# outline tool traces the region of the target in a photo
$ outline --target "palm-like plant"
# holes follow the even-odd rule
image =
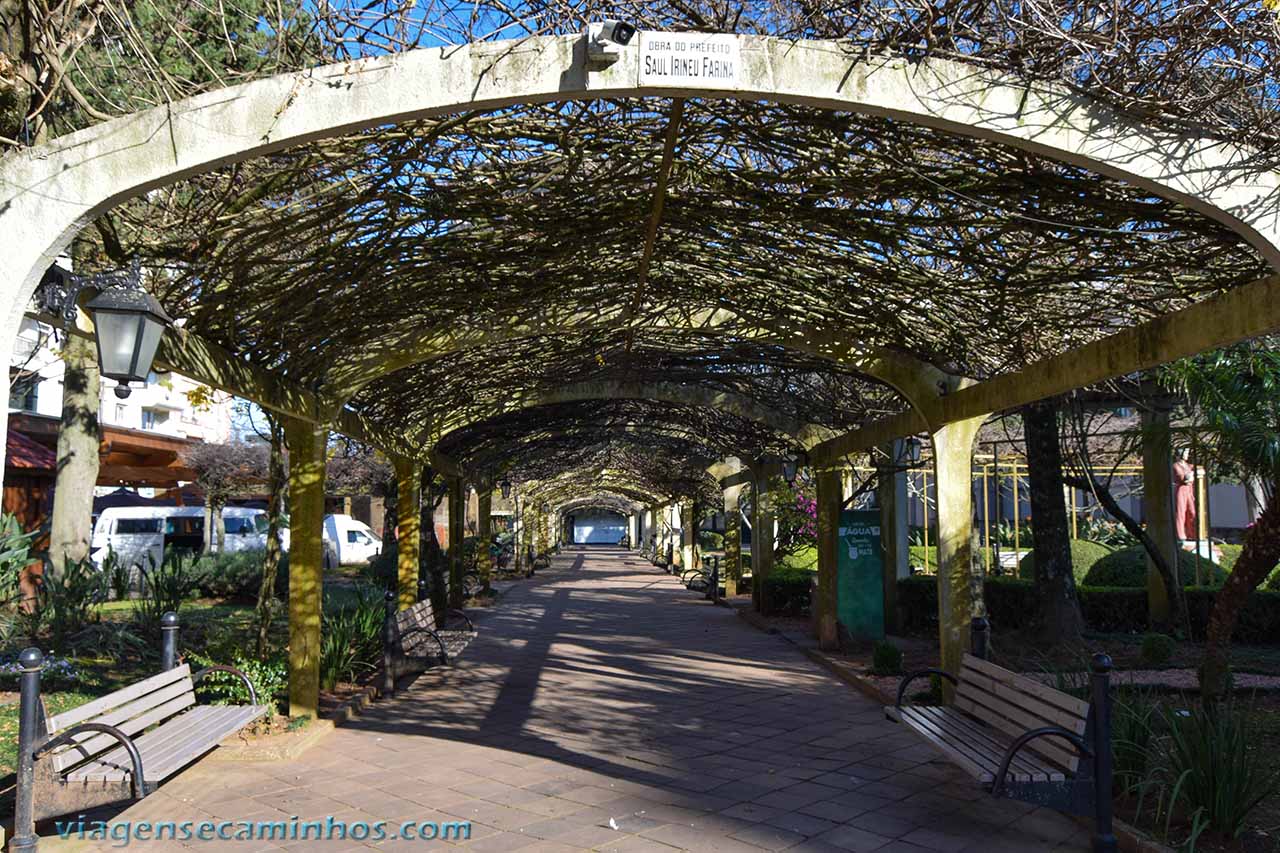
[[[1165,384],[1185,394],[1200,422],[1213,436],[1209,446],[1220,462],[1246,480],[1259,479],[1265,484],[1266,505],[1258,519],[1247,531],[1241,555],[1216,598],[1207,631],[1205,655],[1201,670],[1201,690],[1206,699],[1215,699],[1227,692],[1229,681],[1229,642],[1239,612],[1251,592],[1261,584],[1280,559],[1280,502],[1274,499],[1275,483],[1280,477],[1280,340],[1264,338],[1175,363],[1163,371]]]

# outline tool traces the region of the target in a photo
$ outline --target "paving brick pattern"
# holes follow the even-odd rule
[[[391,700],[377,703],[358,720],[335,731],[297,761],[286,763],[199,763],[117,819],[362,820],[472,821],[471,839],[457,846],[492,851],[854,851],[1036,851],[1088,849],[1088,830],[1054,812],[989,797],[910,734],[884,719],[880,707],[809,662],[787,643],[747,626],[729,610],[708,605],[632,554],[589,550],[560,557],[553,568],[505,593],[498,608],[479,619],[479,636],[453,668],[432,670]],[[190,842],[191,849],[248,851],[284,849],[420,850],[450,848],[452,842],[317,840],[287,842]],[[144,845],[149,849],[181,849],[169,841]]]

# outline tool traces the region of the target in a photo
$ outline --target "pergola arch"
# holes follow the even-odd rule
[[[836,42],[791,42],[759,36],[737,36],[743,59],[742,77],[733,88],[640,87],[638,48],[627,50],[608,68],[589,69],[579,36],[550,36],[416,51],[278,76],[199,96],[103,124],[6,157],[0,164],[0,228],[15,249],[0,284],[0,294],[16,307],[25,304],[45,267],[82,227],[108,208],[146,191],[226,164],[346,131],[429,116],[539,102],[644,96],[709,97],[775,101],[890,117],[959,135],[988,139],[1123,180],[1190,207],[1236,231],[1273,265],[1280,265],[1280,178],[1243,167],[1248,152],[1221,142],[1168,133],[1133,122],[1079,95],[1047,83],[1029,83],[955,62],[852,56]],[[0,340],[11,345],[21,312],[8,313]],[[811,330],[797,327],[792,336],[805,339]]]
[[[691,385],[649,382],[599,381],[562,386],[550,391],[521,392],[507,399],[489,411],[477,415],[447,420],[431,430],[432,436],[420,434],[418,441],[431,448],[436,467],[446,471],[457,471],[456,463],[435,449],[455,431],[478,425],[491,418],[514,412],[558,404],[592,400],[638,399],[682,405],[696,406],[730,413],[761,424],[780,434],[793,438],[798,446],[806,451],[835,435],[835,431],[817,424],[800,422],[770,410],[757,401],[745,396]]]

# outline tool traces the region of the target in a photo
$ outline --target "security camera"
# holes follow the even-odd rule
[[[608,20],[589,24],[587,28],[587,55],[590,62],[612,62],[617,60],[621,54],[621,48],[627,46],[636,34],[636,27],[626,22],[615,20]]]

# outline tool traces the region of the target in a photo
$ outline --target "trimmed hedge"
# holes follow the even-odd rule
[[[763,581],[762,598],[762,608],[764,615],[776,615],[803,616],[808,614],[810,603],[810,583],[817,576],[812,571],[776,565]]]
[[[1085,573],[1082,583],[1089,586],[1135,587],[1145,587],[1147,582],[1147,558],[1145,550],[1140,546],[1133,546],[1106,554]],[[1189,552],[1180,551],[1178,556],[1179,574],[1183,579],[1194,583],[1197,560],[1205,568],[1212,568],[1213,585],[1220,585],[1226,580],[1227,570]]]
[[[1089,628],[1096,631],[1115,633],[1144,633],[1147,629],[1147,601],[1145,588],[1080,586],[1078,592],[1083,616]],[[1012,631],[1028,627],[1038,608],[1033,581],[1011,578],[987,578],[984,596],[994,631]],[[1251,595],[1242,609],[1233,636],[1233,641],[1250,644],[1273,644],[1280,641],[1280,592],[1259,589]],[[903,611],[906,629],[922,631],[936,626],[938,610],[937,581],[936,576],[914,576],[898,580],[898,602]],[[1218,589],[1210,587],[1190,587],[1185,590],[1193,639],[1202,640]]]
[[[1069,542],[1074,577],[1077,583],[1082,583],[1084,578],[1094,565],[1112,553],[1111,549],[1099,543],[1085,539],[1074,539]],[[1018,577],[1030,580],[1034,579],[1035,554],[1031,552],[1022,558],[1018,566]]]

